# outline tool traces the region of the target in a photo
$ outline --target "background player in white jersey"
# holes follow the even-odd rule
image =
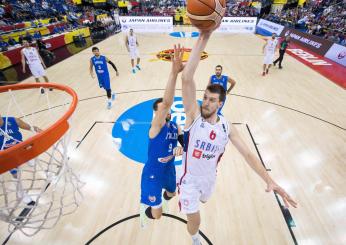
[[[36,82],[40,82],[39,78],[42,77],[44,78],[45,82],[49,83],[49,80],[45,73],[46,66],[43,61],[36,48],[30,46],[29,42],[27,40],[23,40],[23,44],[24,48],[21,51],[21,58],[23,73],[27,72],[26,71],[26,62],[28,65],[30,70],[36,81]],[[41,92],[43,93],[44,91],[42,88]]]
[[[264,76],[269,73],[269,69],[273,63],[274,59],[275,52],[278,48],[278,40],[276,39],[276,35],[277,34],[273,33],[271,39],[268,39],[264,45],[262,51],[265,54],[263,66],[263,71],[262,76]]]
[[[296,207],[296,203],[269,175],[255,154],[252,153],[242,139],[234,126],[228,123],[224,117],[217,114],[218,109],[222,106],[225,95],[225,90],[219,85],[212,85],[208,86],[204,94],[202,105],[200,107],[196,101],[196,85],[194,79],[194,75],[200,60],[200,53],[204,50],[209,39],[212,31],[201,31],[200,36],[192,50],[190,57],[182,73],[182,89],[183,103],[186,115],[186,123],[184,131],[184,144],[183,165],[184,173],[180,180],[178,188],[179,188],[180,200],[179,204],[181,211],[187,215],[187,227],[188,231],[192,237],[193,244],[200,244],[199,232],[200,219],[199,206],[199,202],[206,202],[212,194],[216,178],[216,170],[217,164],[223,153],[226,145],[229,139],[246,160],[249,165],[267,184],[266,192],[275,191],[282,197],[286,207],[290,205]]]
[[[136,35],[134,34],[133,29],[130,29],[129,33],[130,34],[126,36],[126,40],[125,44],[130,55],[132,68],[132,73],[136,74],[135,63],[135,59],[137,60],[136,67],[139,70],[141,70],[140,65],[139,67],[140,60],[138,46],[139,46]]]

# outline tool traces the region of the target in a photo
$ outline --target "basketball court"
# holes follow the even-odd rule
[[[202,243],[219,245],[230,244],[346,244],[346,161],[346,95],[345,90],[289,55],[284,58],[284,69],[271,68],[268,76],[261,77],[263,56],[262,52],[263,40],[252,34],[228,34],[214,33],[211,38],[206,49],[207,57],[200,62],[196,75],[198,98],[202,99],[203,91],[217,64],[222,65],[224,73],[235,79],[237,83],[227,100],[223,110],[225,117],[235,124],[250,147],[261,159],[273,178],[300,203],[297,209],[290,208],[288,212],[283,209],[281,200],[274,194],[265,192],[265,184],[257,177],[230,143],[219,165],[216,189],[210,200],[201,207],[202,221],[201,225]],[[84,198],[76,212],[63,217],[53,229],[41,231],[33,237],[27,237],[19,232],[14,233],[7,244],[191,244],[191,239],[186,230],[185,216],[179,213],[177,196],[170,201],[170,211],[161,219],[152,223],[145,229],[140,229],[139,220],[140,178],[143,165],[119,151],[119,142],[115,142],[112,134],[114,126],[120,123],[117,119],[125,112],[143,102],[162,96],[171,66],[170,62],[158,59],[156,55],[162,51],[172,48],[174,44],[180,43],[186,48],[191,48],[196,39],[191,37],[175,38],[166,33],[137,33],[141,58],[141,70],[132,75],[129,56],[124,45],[125,35],[120,33],[97,44],[100,52],[114,62],[120,73],[119,78],[111,68],[111,87],[118,94],[111,110],[106,110],[106,97],[104,91],[98,88],[97,80],[90,77],[88,69],[91,53],[91,47],[49,68],[46,73],[52,82],[69,86],[77,92],[79,100],[73,119],[71,141],[69,149],[70,165],[85,184],[82,190]],[[18,97],[28,109],[40,115],[40,110],[30,97]],[[129,133],[138,124],[151,122],[133,120],[124,127]],[[3,241],[8,235],[7,224],[0,222],[0,233]],[[174,31],[189,32],[197,30],[190,27],[175,27]],[[137,143],[126,150],[136,152],[142,146]],[[1,112],[6,111],[7,101],[0,99]],[[176,97],[181,97],[181,81],[179,76]],[[59,104],[55,95],[58,91],[53,90],[51,98],[52,103]],[[32,77],[22,83],[34,82]],[[37,121],[37,126],[45,126]],[[178,172],[181,167],[177,165]]]

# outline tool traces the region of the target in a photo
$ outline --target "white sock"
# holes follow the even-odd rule
[[[108,103],[111,103],[111,99],[108,99]]]

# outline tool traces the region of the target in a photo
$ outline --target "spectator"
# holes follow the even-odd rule
[[[31,32],[27,31],[25,36],[24,39],[25,40],[26,40],[30,43],[32,43],[33,39],[33,36],[29,33]]]
[[[7,50],[7,49],[9,45],[8,43],[4,41],[2,37],[0,35],[0,50],[3,51]]]
[[[23,35],[19,35],[18,39],[18,43],[20,43],[22,45],[24,39]]]
[[[59,30],[58,26],[55,26],[53,29],[52,34],[59,34],[60,32],[60,28]]]
[[[33,36],[34,39],[36,40],[42,38],[42,36],[40,32],[39,31],[35,31],[35,32]]]
[[[12,38],[14,37],[10,36],[7,42],[8,42],[9,45],[12,46],[16,45],[18,43]]]

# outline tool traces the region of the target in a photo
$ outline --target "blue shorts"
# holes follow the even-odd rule
[[[100,88],[104,88],[106,90],[112,89],[110,87],[110,80],[109,76],[98,76],[98,80]]]
[[[145,165],[142,172],[141,185],[141,200],[140,202],[149,206],[159,206],[162,202],[162,190],[164,189],[168,192],[174,193],[176,189],[176,174],[174,161],[173,161],[159,169],[155,169],[148,167],[146,169]]]

